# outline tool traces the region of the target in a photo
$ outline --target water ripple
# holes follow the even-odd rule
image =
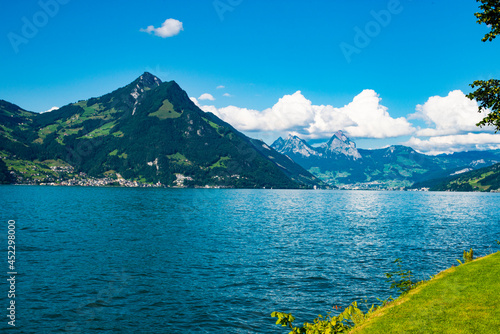
[[[393,269],[391,262],[398,257],[422,279],[453,265],[464,249],[473,248],[478,256],[492,252],[493,240],[500,239],[499,194],[479,194],[323,191],[177,189],[145,189],[57,187],[0,187],[1,215],[7,219],[16,218],[19,259],[19,304],[28,316],[19,322],[24,332],[49,333],[66,331],[76,333],[131,333],[143,331],[165,333],[281,333],[282,329],[275,325],[270,313],[277,310],[293,312],[299,322],[312,319],[320,313],[331,311],[333,305],[346,306],[353,300],[383,298],[396,294],[388,289],[383,273]]]

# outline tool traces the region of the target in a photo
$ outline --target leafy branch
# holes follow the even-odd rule
[[[387,277],[387,282],[391,283],[390,288],[392,289],[397,288],[402,294],[406,293],[418,284],[413,279],[413,274],[411,270],[407,270],[403,269],[402,264],[402,259],[398,258],[392,262],[396,264],[398,269],[392,272],[385,273],[386,279]]]

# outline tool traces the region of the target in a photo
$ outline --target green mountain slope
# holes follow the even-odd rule
[[[297,166],[305,177],[292,179],[266,155],[257,150],[251,140],[213,115],[203,112],[191,101],[186,93],[173,81],[163,83],[150,73],[145,73],[132,83],[103,96],[70,104],[52,112],[40,114],[30,113],[20,109],[14,112],[15,107],[8,106],[14,114],[15,121],[2,123],[6,128],[1,136],[0,152],[10,170],[15,171],[18,182],[31,183],[61,182],[71,180],[70,184],[81,184],[81,178],[92,178],[98,184],[114,182],[121,184],[126,181],[144,184],[159,184],[173,186],[201,187],[205,186],[259,188],[288,188],[311,187],[320,183],[312,175]]]
[[[496,164],[491,166],[482,168],[446,178],[435,179],[428,181],[415,184],[413,187],[417,189],[422,188],[428,188],[432,191],[500,191],[500,164]]]

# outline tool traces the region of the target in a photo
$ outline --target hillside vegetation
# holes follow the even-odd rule
[[[102,185],[117,184],[132,186],[213,187],[240,188],[303,188],[322,187],[322,182],[298,165],[270,148],[254,141],[217,117],[198,108],[175,81],[164,82],[147,72],[131,83],[108,94],[64,106],[57,110],[40,114],[27,111],[11,103],[0,100],[0,159],[4,160],[0,165],[0,183],[84,185]]]
[[[467,172],[459,175],[446,178],[433,180],[416,184],[412,187],[417,188],[427,187],[432,191],[500,191],[500,164],[496,164],[491,166]]]

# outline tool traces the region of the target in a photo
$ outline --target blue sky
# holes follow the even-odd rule
[[[473,126],[479,116],[458,91],[468,94],[471,81],[500,77],[500,40],[484,43],[480,39],[489,29],[477,24],[474,15],[479,6],[472,0],[412,1],[408,0],[360,1],[297,1],[223,0],[173,1],[161,0],[107,2],[90,0],[28,0],[20,2],[6,1],[1,5],[0,58],[0,98],[38,112],[109,92],[132,81],[144,71],[149,71],[165,81],[175,80],[206,110],[212,111],[249,135],[270,143],[280,135],[297,134],[314,142],[320,142],[338,130],[344,130],[362,147],[373,148],[402,142],[424,152],[434,153],[500,147],[500,140],[488,129],[477,129]],[[160,27],[168,18],[182,22],[182,30],[170,37],[157,36],[144,30],[149,26]],[[198,100],[204,93],[212,95],[214,100]]]

